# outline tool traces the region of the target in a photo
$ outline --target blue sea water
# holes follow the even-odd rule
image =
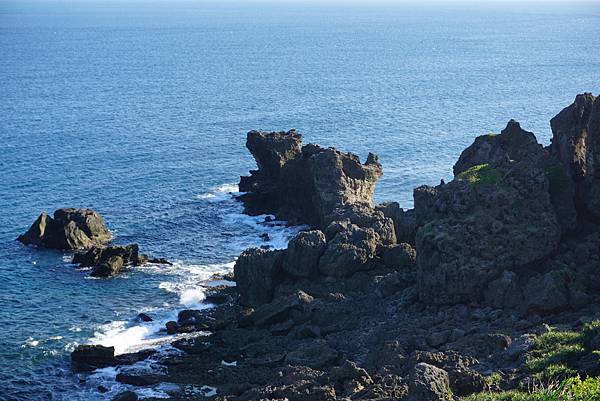
[[[298,128],[308,140],[354,152],[364,158],[369,150],[379,154],[386,173],[378,185],[376,200],[397,200],[405,207],[412,207],[412,187],[450,178],[452,163],[476,135],[499,130],[513,117],[547,145],[550,139],[549,119],[584,91],[600,93],[600,7],[599,3],[475,4],[354,4],[214,2],[32,2],[2,1],[0,9],[0,400],[99,400],[108,398],[95,390],[100,382],[118,392],[111,379],[115,371],[101,371],[83,383],[69,370],[68,353],[77,344],[91,342],[115,345],[121,353],[165,338],[157,327],[180,309],[201,305],[205,282],[212,272],[226,271],[243,248],[261,243],[260,234],[269,232],[273,246],[282,246],[295,229],[263,225],[260,218],[247,218],[230,195],[239,176],[255,166],[244,145],[247,130]],[[119,243],[138,242],[143,251],[178,262],[172,268],[146,267],[109,280],[93,280],[69,263],[70,253],[24,247],[14,240],[41,212],[67,206],[94,208],[105,216]],[[156,316],[158,324],[143,325],[134,319],[141,310]]]

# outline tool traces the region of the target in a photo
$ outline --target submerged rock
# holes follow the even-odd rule
[[[19,236],[17,240],[26,245],[36,245],[41,247],[57,249],[88,249],[94,246],[101,246],[106,244],[112,240],[113,236],[107,228],[104,220],[101,215],[94,211],[89,209],[85,209],[66,208],[56,210],[52,217],[43,212],[25,234]]]
[[[125,391],[118,394],[110,400],[113,401],[137,401],[139,398],[137,394],[135,392],[131,391]]]
[[[250,214],[276,214],[279,218],[295,223],[307,223],[318,228],[323,228],[325,218],[337,208],[349,204],[363,204],[373,207],[372,198],[376,181],[382,174],[382,169],[375,155],[370,153],[365,164],[360,163],[358,156],[350,153],[344,153],[332,148],[324,148],[312,144],[301,146],[301,135],[292,130],[287,132],[274,132],[270,133],[255,131],[248,132],[246,145],[255,158],[259,169],[251,172],[250,176],[241,178],[239,189],[247,193],[239,197],[244,203],[246,212]]]

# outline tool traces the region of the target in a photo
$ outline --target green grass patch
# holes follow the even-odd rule
[[[588,378],[582,381],[578,376],[572,378],[566,379],[559,383],[540,386],[535,387],[529,391],[511,391],[495,393],[490,392],[475,394],[462,399],[465,401],[600,401],[600,378]]]
[[[538,337],[536,340],[534,349],[528,354],[526,366],[536,377],[545,381],[564,378],[575,373],[571,368],[572,364],[578,361],[587,352],[583,342],[583,332],[565,331],[560,331],[550,330],[550,331]]]
[[[483,164],[479,165],[476,165],[461,173],[457,177],[458,179],[467,181],[473,188],[481,188],[499,184],[503,177],[502,173],[488,164]]]

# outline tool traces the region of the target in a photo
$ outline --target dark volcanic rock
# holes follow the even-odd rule
[[[368,269],[369,263],[376,254],[378,243],[378,237],[374,230],[370,228],[361,228],[353,224],[348,224],[344,230],[339,232],[328,242],[325,250],[319,261],[319,272],[324,275],[340,277],[344,276],[348,276],[362,269]]]
[[[137,318],[144,322],[150,322],[154,320],[148,315],[149,314],[144,313],[139,313]]]
[[[93,247],[84,253],[76,253],[73,258],[73,263],[78,264],[83,267],[94,267],[90,275],[94,277],[108,277],[117,274],[126,266],[134,265],[135,266],[140,265],[146,262],[147,257],[139,254],[139,248],[137,244],[132,244],[125,246]]]
[[[403,210],[397,202],[388,202],[376,206],[374,210],[381,211],[384,215],[384,216],[393,219],[396,239],[398,243],[407,243],[414,245],[417,227],[414,209],[407,210]]]
[[[541,160],[547,156],[538,146],[529,145],[541,152],[518,162],[507,155],[507,160],[499,158],[498,164],[479,164],[461,172],[452,182],[434,187],[423,187],[415,189],[415,209],[420,227],[417,234],[418,287],[421,300],[428,303],[452,303],[483,300],[486,286],[506,270],[519,271],[548,257],[557,249],[563,228],[553,204],[550,192],[550,181],[545,171]],[[519,131],[518,123],[511,122],[501,135],[530,137],[528,133]],[[459,171],[466,167],[468,158],[462,156]],[[524,147],[532,142],[527,138]],[[483,160],[478,156],[476,162]]]
[[[119,382],[135,386],[148,386],[152,385],[157,384],[164,380],[164,376],[155,374],[152,374],[118,373],[115,379]]]
[[[424,363],[420,363],[415,366],[410,378],[409,391],[407,401],[452,401],[452,393],[450,389],[448,372],[434,366]]]
[[[283,167],[288,161],[300,155],[301,149],[302,136],[293,129],[287,132],[273,132],[269,133],[260,131],[250,131],[247,136],[246,146],[255,159],[260,173],[273,178],[278,178]],[[249,189],[244,188],[239,190],[246,191]]]
[[[564,109],[550,121],[553,134],[551,150],[563,164],[566,168],[571,178],[576,182],[578,202],[587,212],[592,214],[596,219],[600,219],[600,99],[589,93],[577,95],[574,103]]]
[[[234,272],[237,288],[240,294],[240,304],[247,306],[257,306],[271,301],[279,273],[280,275],[283,252],[274,250],[267,250],[260,248],[252,248],[243,252],[236,261],[234,268]]]
[[[289,314],[294,310],[301,310],[313,301],[313,297],[301,291],[297,291],[296,293],[284,298],[278,298],[271,303],[262,305],[254,310],[250,316],[250,318],[255,325],[259,326],[281,322],[293,317]]]
[[[137,401],[139,398],[137,394],[135,392],[131,391],[125,391],[118,394],[110,400],[113,401]]]
[[[505,128],[499,135],[491,134],[481,136],[476,138],[473,144],[463,151],[453,169],[456,177],[471,168],[486,164],[503,171],[510,169],[516,163],[528,164],[543,171],[549,183],[548,187],[551,202],[563,232],[567,233],[575,230],[576,220],[576,213],[574,201],[574,188],[571,181],[557,158],[552,155],[538,143],[533,133],[523,130],[518,122],[510,120]]]
[[[490,164],[496,167],[505,165],[509,167],[511,162],[518,162],[531,159],[533,157],[539,157],[543,151],[542,145],[538,144],[535,134],[521,129],[520,124],[514,120],[510,120],[504,130],[499,135],[491,134],[480,136],[475,139],[474,143],[465,149],[461,154],[453,169],[454,174],[458,175],[463,172],[474,166],[484,164]]]
[[[321,368],[335,362],[338,357],[338,352],[330,347],[322,339],[304,344],[298,349],[287,354],[286,361],[287,362],[292,365],[301,365],[313,368]]]
[[[313,275],[317,272],[318,262],[326,246],[326,239],[324,234],[318,230],[313,230],[300,233],[293,238],[289,243],[283,262],[283,269],[285,273],[295,277],[309,277]]]
[[[114,354],[115,350],[114,347],[106,347],[99,345],[79,345],[71,354],[71,360],[74,371],[90,371],[98,368],[102,368],[114,365],[117,363]]]
[[[94,211],[89,209],[82,209],[67,208],[55,210],[53,218],[43,212],[26,233],[16,239],[27,245],[35,245],[48,248],[61,249],[87,249],[94,246],[103,245],[109,242],[114,238],[108,230],[104,221],[101,215]]]
[[[376,182],[383,172],[375,155],[369,154],[366,164],[361,164],[357,156],[350,153],[344,153],[332,148],[324,148],[314,145],[307,145],[300,148],[301,136],[294,131],[273,133],[250,131],[247,138],[247,146],[255,157],[259,170],[252,171],[250,177],[241,177],[240,190],[247,193],[239,197],[244,202],[246,212],[252,214],[275,213],[279,218],[292,222],[307,223],[318,228],[323,228],[325,218],[338,207],[348,204],[363,204],[373,207],[372,198]]]
[[[410,244],[406,243],[402,243],[398,244],[392,245],[383,249],[383,261],[385,265],[391,268],[398,269],[413,266],[416,260],[416,251]]]

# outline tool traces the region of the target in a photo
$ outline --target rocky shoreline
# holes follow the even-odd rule
[[[500,134],[479,136],[461,155],[454,167],[454,180],[435,186],[422,186],[414,189],[414,209],[404,211],[396,202],[374,205],[372,192],[384,169],[372,153],[364,164],[353,154],[312,144],[304,145],[298,132],[248,132],[247,145],[259,168],[240,180],[241,199],[248,214],[272,214],[293,224],[307,224],[310,228],[291,239],[286,250],[251,248],[239,255],[234,268],[235,287],[217,287],[207,300],[216,307],[200,311],[184,311],[164,329],[171,333],[198,333],[171,344],[183,353],[160,359],[162,374],[121,374],[116,380],[138,386],[170,381],[180,387],[171,395],[174,400],[381,400],[430,401],[455,400],[509,390],[521,390],[578,376],[583,379],[600,375],[600,280],[600,97],[583,94],[551,120],[552,144],[545,148],[513,119]],[[71,357],[77,370],[134,363],[150,355],[150,351],[115,357],[113,348],[88,346],[76,349]],[[88,251],[88,258],[109,269],[112,251],[103,260],[98,251]],[[125,393],[119,400],[138,399],[134,393]]]

